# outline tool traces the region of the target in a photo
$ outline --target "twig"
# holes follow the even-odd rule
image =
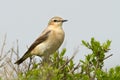
[[[32,57],[30,57],[30,61],[28,67],[28,72],[30,69],[30,67],[32,63]]]
[[[80,63],[78,63],[78,65],[71,70],[70,73],[72,73],[77,69],[80,67]]]
[[[66,63],[62,65],[59,69],[63,69],[65,66],[66,65],[74,58],[78,51],[78,48],[74,53],[72,57],[68,60],[65,62]]]
[[[11,60],[13,60],[11,58],[7,58],[7,63],[11,68],[12,69],[17,73],[17,71]]]
[[[2,46],[1,51],[0,58],[2,56],[4,49],[6,43],[6,39],[7,35],[5,33],[5,35]]]
[[[3,59],[5,59],[5,56],[6,58],[9,52],[10,54],[10,50],[4,54],[0,59],[1,62]]]
[[[110,54],[110,55],[104,58],[104,60],[114,55],[112,54]]]

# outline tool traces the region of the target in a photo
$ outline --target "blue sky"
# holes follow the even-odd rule
[[[95,37],[95,39],[100,40],[98,41],[104,42],[109,39],[110,40],[112,40],[111,49],[111,51],[107,54],[113,54],[113,56],[106,60],[105,63],[105,67],[112,67],[120,64],[119,62],[120,60],[120,39],[118,35],[120,34],[120,1],[118,0],[58,0],[60,1],[55,0],[51,0],[47,1],[47,0],[42,1],[38,0],[0,0],[0,46],[1,44],[4,36],[7,32],[7,44],[6,44],[8,49],[15,45],[16,39],[20,40],[19,41],[20,53],[21,57],[27,49],[26,46],[30,46],[33,41],[37,38],[47,25],[50,18],[54,16],[59,16],[63,18],[68,20],[68,22],[63,25],[66,34],[64,43],[61,47],[61,49],[65,47],[67,48],[67,52],[66,56],[72,56],[72,54],[76,49],[79,45],[79,51],[77,55],[74,60],[78,63],[79,59],[84,59],[84,55],[89,52],[88,50],[81,45],[81,40],[83,40],[90,41],[91,37]]]

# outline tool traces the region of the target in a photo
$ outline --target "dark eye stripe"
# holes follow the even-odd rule
[[[58,22],[58,20],[54,20],[54,22]]]
[[[63,22],[60,20],[52,20],[55,22]]]

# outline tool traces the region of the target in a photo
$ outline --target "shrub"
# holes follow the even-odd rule
[[[93,38],[92,37],[90,42],[89,42],[82,40],[82,44],[88,49],[92,52],[87,55],[85,55],[85,59],[84,60],[80,60],[78,64],[75,64],[73,60],[74,56],[75,58],[76,51],[71,58],[66,58],[65,55],[66,49],[63,49],[62,52],[59,53],[58,51],[53,54],[49,57],[49,62],[46,62],[37,60],[33,57],[30,58],[30,62],[24,61],[21,65],[17,66],[18,65],[13,64],[13,57],[11,57],[9,63],[7,62],[6,61],[7,65],[11,66],[13,67],[10,67],[13,72],[11,75],[14,77],[10,78],[13,80],[119,80],[120,78],[120,66],[117,66],[113,68],[111,68],[107,71],[106,71],[102,69],[104,65],[104,60],[105,60],[112,56],[112,54],[108,55],[110,56],[105,56],[108,51],[110,50],[110,46],[111,42],[110,40],[105,41],[107,42],[101,43]],[[19,56],[19,48],[17,45],[17,49],[12,48],[10,53],[12,54],[15,53],[17,57],[18,60]],[[1,76],[0,80],[5,79],[9,80],[10,79],[9,76],[7,72],[5,75],[8,75],[4,78]],[[4,70],[5,65],[4,64],[1,68]]]

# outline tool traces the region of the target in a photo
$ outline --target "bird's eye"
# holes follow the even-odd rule
[[[54,20],[54,22],[59,22],[56,20]]]

